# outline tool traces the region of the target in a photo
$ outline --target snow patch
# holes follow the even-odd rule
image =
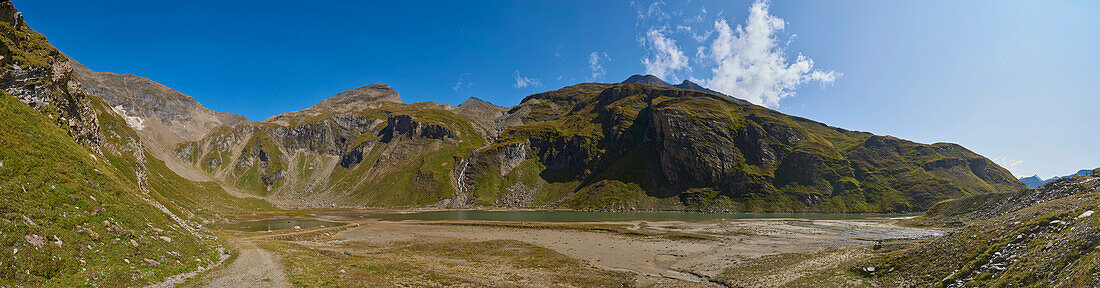
[[[127,124],[127,125],[136,130],[142,130],[144,127],[143,123],[145,120],[139,117],[133,116],[128,116],[125,109],[121,105],[112,107],[112,110],[118,114],[123,117]]]

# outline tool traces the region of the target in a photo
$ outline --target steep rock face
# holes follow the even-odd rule
[[[465,119],[432,103],[403,104],[376,99],[354,109],[330,108],[306,110],[282,115],[266,122],[246,124],[213,132],[199,141],[183,143],[176,150],[176,157],[241,188],[291,206],[386,206],[429,205],[455,196],[457,192],[451,175],[462,158],[484,142],[484,137]],[[373,92],[341,93],[339,101],[326,101],[321,103],[334,103],[376,92],[385,84],[370,85]]]
[[[165,147],[174,147],[178,142],[197,140],[215,128],[221,126],[234,126],[249,122],[245,117],[221,111],[213,111],[201,105],[191,97],[146,78],[129,74],[120,75],[108,72],[95,72],[72,59],[69,63],[73,66],[76,78],[80,82],[85,93],[103,98],[114,110],[130,120],[130,126],[142,133],[148,134]]]
[[[393,141],[395,137],[405,137],[410,139],[415,138],[437,139],[441,140],[447,138],[453,138],[449,129],[440,125],[420,122],[416,121],[409,115],[395,115],[388,117],[386,128],[382,130],[382,142],[389,143]]]
[[[29,28],[24,21],[21,13],[16,10],[11,1],[0,1],[0,69],[0,88],[48,117],[58,125],[66,129],[77,141],[94,149],[104,141],[88,96],[80,89],[80,83],[75,80],[73,70],[66,57],[49,43],[44,36]]]
[[[342,93],[306,110],[281,114],[267,121],[218,130],[201,140],[178,146],[176,157],[246,190],[303,205],[340,205],[359,206],[422,205],[461,206],[470,204],[517,207],[558,207],[605,210],[637,209],[662,210],[794,212],[900,212],[924,210],[939,201],[956,197],[1024,189],[1005,169],[958,145],[943,143],[925,145],[891,137],[844,130],[707,92],[642,84],[585,83],[529,96],[520,104],[507,110],[473,98],[456,107],[431,102],[400,104],[387,85],[377,84]]]
[[[496,143],[529,143],[528,161],[536,161],[505,173],[497,161],[503,149],[486,149],[474,159],[473,187],[479,201],[487,205],[520,187],[534,191],[530,205],[562,206],[586,209],[681,209],[711,211],[770,211],[893,212],[922,210],[941,200],[975,194],[1018,190],[1024,188],[1007,171],[981,156],[953,144],[924,145],[891,137],[848,131],[708,93],[643,84],[615,85],[584,84],[530,96],[502,118],[518,117],[523,124],[505,129]]]

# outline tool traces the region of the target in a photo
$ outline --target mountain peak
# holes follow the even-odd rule
[[[645,75],[636,74],[621,82],[621,84],[647,84],[656,86],[661,87],[675,87],[670,84],[656,76],[649,74]]]
[[[714,94],[726,97],[741,102],[748,103],[750,102],[734,97],[730,96],[714,90],[709,89],[686,79],[680,84],[676,85],[672,85],[656,76],[647,74],[645,75],[636,74],[621,82],[621,84],[647,84],[662,87],[667,87],[691,90]]]
[[[469,97],[468,99],[458,105],[458,107],[464,107],[487,106],[498,106],[487,101],[480,99],[476,97]]]
[[[342,111],[366,104],[375,102],[384,101],[398,103],[402,103],[399,93],[394,90],[388,85],[384,83],[375,83],[339,93],[315,105],[311,108],[318,109]]]

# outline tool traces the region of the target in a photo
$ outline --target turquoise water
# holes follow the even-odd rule
[[[472,220],[495,221],[536,222],[580,222],[653,221],[701,221],[714,220],[782,218],[832,220],[852,220],[887,217],[911,216],[920,214],[820,214],[804,213],[782,214],[758,213],[707,214],[697,213],[675,212],[594,212],[572,211],[471,211],[441,211],[380,215],[380,219],[393,221],[408,220]]]
[[[311,219],[267,219],[265,220],[260,220],[222,224],[217,224],[211,225],[215,228],[227,230],[247,231],[251,232],[280,230],[287,229],[292,229],[296,226],[302,229],[306,229],[318,227],[333,227],[343,225],[344,223],[326,221]]]

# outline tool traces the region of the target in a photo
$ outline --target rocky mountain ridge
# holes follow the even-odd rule
[[[140,130],[165,147],[173,147],[183,141],[195,141],[213,129],[222,126],[230,127],[249,122],[245,117],[222,111],[213,111],[205,107],[189,96],[146,78],[130,74],[119,74],[107,72],[95,72],[70,58],[69,63],[73,68],[75,80],[79,82],[84,93],[99,96],[111,104],[114,111],[127,119],[133,129]]]
[[[634,74],[619,84],[646,84],[661,87],[671,87],[683,89],[692,90],[714,94],[724,96],[737,101],[748,103],[747,101],[727,95],[723,93],[706,88],[698,84],[686,79],[681,84],[673,85],[668,83],[656,76],[647,74],[647,75]]]
[[[306,110],[281,114],[267,121],[218,129],[200,140],[181,143],[173,155],[222,181],[290,205],[368,207],[440,205],[457,206],[550,207],[603,210],[628,210],[893,212],[922,210],[941,200],[975,194],[1022,189],[1022,185],[991,161],[954,144],[923,145],[895,138],[842,130],[708,92],[643,84],[612,84],[586,83],[528,96],[518,105],[507,109],[473,98],[456,107],[432,102],[402,104],[396,91],[381,83],[338,94]]]
[[[73,93],[103,93],[108,104],[139,134],[165,151],[152,154],[181,175],[195,174],[289,207],[341,206],[346,207],[477,206],[609,210],[681,210],[711,212],[907,212],[924,210],[941,200],[979,194],[1020,190],[1024,186],[996,164],[958,145],[943,143],[925,145],[891,137],[840,129],[747,103],[689,82],[673,86],[653,76],[633,76],[622,84],[584,83],[528,96],[517,106],[506,108],[473,98],[457,106],[428,102],[405,104],[398,93],[386,84],[378,83],[343,92],[301,111],[287,112],[255,124],[209,111],[191,98],[143,78],[77,69],[76,78],[57,79],[80,88]]]

